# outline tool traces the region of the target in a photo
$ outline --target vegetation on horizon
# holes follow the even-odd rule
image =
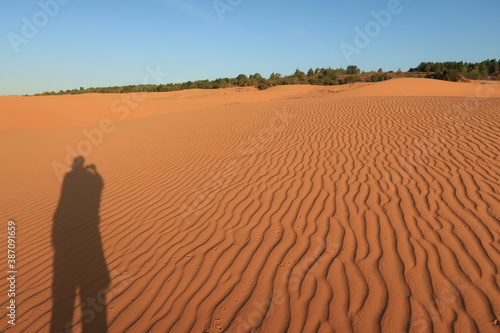
[[[500,79],[500,60],[492,59],[488,59],[479,63],[457,62],[422,62],[415,68],[410,68],[408,72],[423,72],[428,73],[426,77],[431,78],[449,81],[463,81],[467,79],[474,80],[488,80],[493,79],[497,80]]]
[[[400,69],[395,73],[391,71],[385,73],[381,68],[376,72],[363,73],[356,65],[350,65],[345,68],[323,68],[309,69],[306,74],[298,69],[291,75],[283,76],[278,73],[273,73],[266,79],[258,73],[250,75],[241,74],[234,78],[220,78],[213,80],[207,80],[189,81],[181,83],[156,84],[146,84],[92,88],[84,88],[55,92],[44,92],[35,96],[94,93],[120,93],[143,92],[161,92],[176,91],[188,89],[213,89],[235,87],[245,87],[254,86],[262,90],[273,86],[282,85],[308,84],[313,85],[336,85],[349,84],[357,82],[377,82],[397,77],[423,77],[451,81],[463,81],[467,79],[479,80],[500,79],[500,60],[489,59],[479,63],[455,62],[422,62],[415,68],[410,68],[408,72],[404,73]]]

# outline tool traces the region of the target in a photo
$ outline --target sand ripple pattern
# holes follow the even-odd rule
[[[500,99],[492,98],[467,99],[456,97],[336,97],[332,94],[326,97],[232,106],[214,112],[196,111],[123,122],[108,145],[101,148],[109,158],[97,162],[105,181],[101,213],[101,232],[113,286],[108,295],[108,332],[500,332],[492,323],[500,314],[499,270],[500,264],[500,196],[499,123]],[[22,269],[30,273],[20,284],[19,302],[23,305],[15,331],[48,332],[51,304],[50,286],[52,277],[50,227],[59,189],[55,186],[21,212],[5,207],[6,212],[26,222],[22,253],[43,258],[35,261],[24,258]],[[132,135],[137,140],[126,148],[114,143]],[[121,286],[119,276],[127,276],[126,288]]]

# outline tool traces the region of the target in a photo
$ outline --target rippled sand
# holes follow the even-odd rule
[[[67,155],[72,149],[86,156],[86,164],[94,164],[104,183],[100,205],[100,240],[111,282],[104,294],[108,332],[448,332],[500,332],[493,320],[500,318],[499,268],[500,264],[500,184],[499,136],[500,84],[453,83],[422,79],[394,79],[383,83],[333,87],[301,86],[278,87],[263,91],[239,88],[126,95],[95,95],[32,97],[0,96],[1,149],[3,153],[1,206],[3,219],[16,220],[18,260],[17,324],[7,332],[49,332],[53,306],[53,218],[61,192],[61,181],[73,156]],[[78,267],[91,285],[102,273],[83,250],[61,260],[68,269]],[[3,301],[1,330],[8,328]],[[75,310],[77,329],[86,318]],[[3,277],[0,288],[6,291],[8,282]]]

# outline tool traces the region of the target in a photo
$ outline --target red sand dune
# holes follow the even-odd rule
[[[283,86],[261,91],[252,88],[148,93],[132,104],[123,104],[123,95],[97,95],[26,97],[0,97],[1,150],[5,160],[0,167],[2,216],[16,221],[18,261],[16,326],[8,326],[6,302],[2,301],[0,330],[11,332],[49,332],[51,324],[65,326],[61,319],[51,319],[52,308],[74,310],[73,319],[77,332],[88,319],[95,328],[104,317],[109,332],[364,332],[500,332],[493,322],[500,317],[499,269],[500,265],[500,187],[499,136],[500,84],[453,83],[422,79],[395,79],[386,82],[335,87]],[[104,183],[98,217],[89,213],[94,203],[81,206],[77,194],[90,192],[82,180],[78,192],[61,204],[61,178],[69,169],[74,151],[85,156],[87,164],[94,164]],[[91,290],[102,291],[92,315],[78,310]],[[76,270],[84,281],[72,305],[73,280],[62,277]],[[55,299],[52,288],[54,275],[61,277],[57,290],[63,290]],[[95,230],[83,224],[92,219],[100,223]],[[3,277],[0,288],[7,291],[7,280]]]

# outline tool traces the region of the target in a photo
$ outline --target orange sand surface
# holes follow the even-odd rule
[[[491,82],[452,83],[434,80],[410,78],[342,86],[282,86],[260,91],[252,87],[155,93],[24,97],[0,96],[0,146],[4,162],[0,165],[2,236],[6,245],[8,219],[16,222],[16,326],[7,324],[7,259],[4,251],[0,288],[0,332],[49,332],[51,326],[80,332],[84,324],[95,331],[132,332],[500,332],[494,321],[500,318],[500,118],[500,84]],[[95,170],[61,191],[62,180],[76,154],[85,156],[85,165],[95,165]],[[102,179],[102,195],[94,194],[90,184],[98,173]],[[67,315],[52,318],[53,310]]]

